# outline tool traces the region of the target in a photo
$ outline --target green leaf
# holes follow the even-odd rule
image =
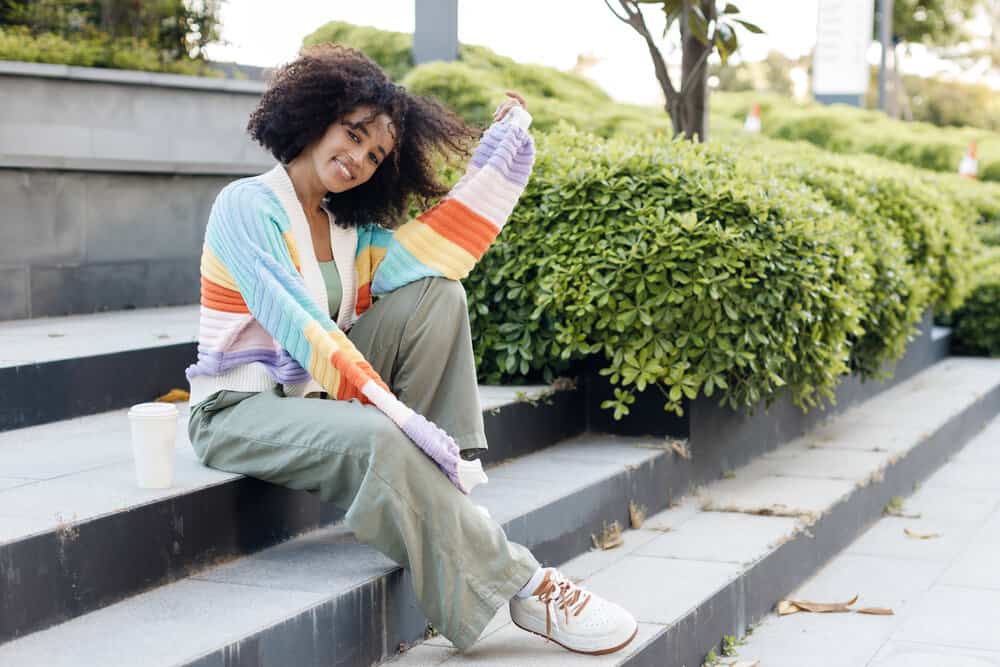
[[[754,24],[744,20],[740,19],[734,19],[734,21],[740,24],[749,31],[756,34],[764,34],[764,32],[761,28]]]
[[[707,46],[709,44],[708,33],[708,21],[697,4],[692,4],[688,16],[688,28],[690,32],[698,41]]]

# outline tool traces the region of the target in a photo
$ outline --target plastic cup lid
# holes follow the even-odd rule
[[[150,402],[148,403],[143,403],[132,406],[128,414],[130,418],[160,418],[175,417],[179,414],[177,408],[173,403],[157,402]]]

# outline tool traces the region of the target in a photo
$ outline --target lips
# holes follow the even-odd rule
[[[338,159],[336,157],[333,161],[337,166],[343,177],[348,180],[354,180],[356,176]]]

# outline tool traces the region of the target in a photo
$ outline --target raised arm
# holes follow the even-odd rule
[[[384,258],[374,269],[370,292],[375,295],[384,294],[420,278],[438,276],[457,280],[465,278],[502,230],[528,181],[534,161],[535,147],[527,128],[530,123],[530,115],[521,107],[514,107],[503,120],[495,123],[484,133],[464,175],[441,202],[392,232],[381,230],[378,234],[389,235]]]

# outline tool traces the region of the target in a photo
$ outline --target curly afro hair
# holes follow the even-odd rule
[[[433,99],[412,94],[392,82],[379,66],[359,51],[339,45],[323,44],[303,50],[297,59],[277,69],[257,108],[251,115],[247,129],[252,138],[272,153],[277,160],[286,165],[326,132],[329,126],[360,106],[372,106],[375,115],[385,113],[391,119],[395,148],[367,182],[342,193],[328,193],[324,202],[338,224],[346,227],[373,222],[391,228],[405,215],[411,196],[423,207],[447,193],[448,187],[438,180],[434,159],[439,156],[449,159],[468,156],[481,131],[466,124],[462,118]]]

